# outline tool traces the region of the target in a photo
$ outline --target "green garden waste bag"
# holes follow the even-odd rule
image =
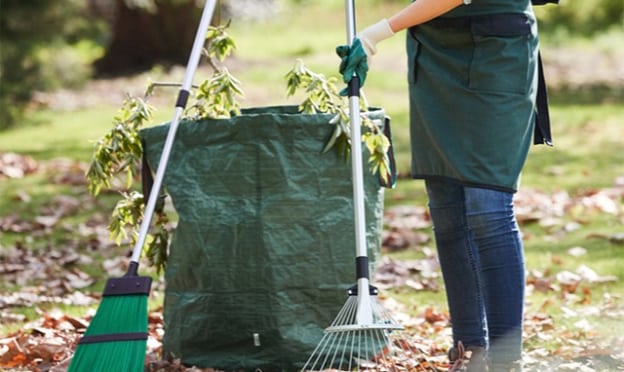
[[[340,157],[333,150],[321,153],[334,129],[327,114],[299,114],[296,105],[247,109],[231,119],[184,121],[180,124],[164,180],[164,188],[180,218],[170,244],[165,278],[164,321],[163,355],[182,359],[183,364],[230,370],[291,371],[301,368],[322,337],[323,329],[329,325],[347,299],[346,290],[355,284],[355,242],[351,162]],[[380,252],[384,193],[377,176],[370,173],[365,166],[365,189],[368,247],[371,271]],[[162,125],[141,130],[145,156],[151,169],[156,169],[169,126]],[[376,123],[383,126],[386,118],[382,109],[371,109],[367,115]],[[364,149],[363,158],[368,165],[368,152]]]

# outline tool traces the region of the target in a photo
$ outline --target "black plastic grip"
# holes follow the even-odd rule
[[[369,278],[369,264],[368,257],[366,256],[358,256],[360,257],[356,257],[356,277],[357,279],[364,278]]]
[[[355,74],[349,82],[347,91],[348,97],[358,96],[357,97],[361,96],[360,95],[360,85],[359,78]]]
[[[187,103],[190,92],[186,90],[182,89],[179,92],[176,104],[175,106],[178,107],[185,108]]]

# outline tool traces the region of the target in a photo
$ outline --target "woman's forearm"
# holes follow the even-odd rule
[[[389,24],[393,32],[398,32],[402,30],[425,22],[444,14],[453,9],[463,4],[463,0],[416,0],[408,6],[403,9],[389,18],[388,19]]]

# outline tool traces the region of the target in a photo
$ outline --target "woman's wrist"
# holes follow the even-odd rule
[[[367,55],[368,56],[372,56],[377,52],[376,45],[379,42],[391,37],[395,34],[390,25],[387,19],[382,19],[382,20],[368,27],[360,32],[358,36]]]

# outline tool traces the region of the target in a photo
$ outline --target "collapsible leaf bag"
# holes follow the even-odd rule
[[[267,371],[296,370],[301,367],[321,338],[325,328],[344,304],[347,288],[352,287],[355,270],[353,256],[355,246],[353,196],[350,163],[332,151],[321,153],[334,128],[327,114],[301,114],[294,105],[248,109],[230,119],[187,121],[180,124],[164,181],[164,186],[180,219],[171,241],[166,273],[164,354],[181,358],[184,364],[231,370],[260,368]],[[378,176],[365,171],[365,195],[367,246],[372,267],[380,251],[384,195]],[[167,131],[168,124],[141,130],[147,162],[152,169],[156,169]],[[387,125],[383,110],[373,109],[366,114],[378,125]]]

